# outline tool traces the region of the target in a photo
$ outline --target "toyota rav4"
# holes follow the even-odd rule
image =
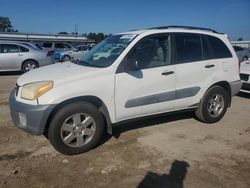
[[[78,154],[89,150],[97,145],[105,131],[112,134],[112,125],[130,119],[183,110],[193,110],[197,119],[205,123],[214,123],[220,120],[224,115],[231,102],[231,97],[238,93],[242,84],[240,80],[238,59],[227,35],[209,29],[179,26],[167,26],[116,34],[105,39],[86,54],[80,61],[73,63],[69,62],[52,65],[33,70],[19,77],[15,88],[10,95],[9,102],[12,120],[16,126],[32,134],[39,135],[45,135],[59,152],[70,155]],[[120,52],[97,59],[93,57],[105,48],[118,46],[121,48]]]

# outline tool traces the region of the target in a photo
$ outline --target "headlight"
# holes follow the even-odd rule
[[[26,84],[22,87],[21,96],[21,98],[29,100],[34,100],[36,99],[47,92],[51,89],[53,88],[53,82],[51,81],[46,81],[42,82],[37,82]]]

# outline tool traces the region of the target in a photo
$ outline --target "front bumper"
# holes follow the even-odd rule
[[[44,132],[45,127],[49,116],[55,105],[31,105],[19,102],[16,99],[15,93],[16,93],[14,89],[10,94],[9,101],[10,112],[12,120],[16,127],[20,128],[25,131],[32,134],[37,135],[42,135]]]
[[[241,80],[243,84],[242,83],[241,91],[245,92],[250,93],[250,75],[246,74],[240,74]]]

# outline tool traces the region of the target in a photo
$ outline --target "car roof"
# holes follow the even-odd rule
[[[25,47],[29,49],[35,50],[37,49],[31,46],[27,44],[31,42],[19,41],[0,41],[0,44],[8,44],[19,45]]]
[[[143,33],[151,33],[168,32],[179,32],[196,33],[212,35],[224,35],[226,34],[222,33],[216,31],[212,29],[206,28],[197,27],[187,26],[159,26],[161,27],[157,27],[140,30],[134,30],[126,32],[120,33],[119,34],[135,35],[139,35]]]

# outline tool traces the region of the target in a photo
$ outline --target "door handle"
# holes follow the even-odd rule
[[[161,75],[166,76],[173,74],[174,74],[174,71],[167,71],[162,73],[161,74]]]
[[[18,54],[18,56],[23,56],[23,54]]]
[[[206,65],[205,68],[211,68],[216,66],[213,64],[208,64],[210,65]]]

